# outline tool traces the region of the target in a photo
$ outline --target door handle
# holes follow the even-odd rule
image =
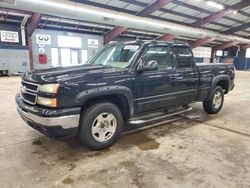
[[[175,74],[169,76],[170,80],[176,80],[177,75]]]
[[[178,80],[182,80],[184,78],[180,76],[177,76],[176,79]]]
[[[180,76],[180,74],[173,74],[169,76],[170,78],[170,80],[182,80],[183,78],[184,77]]]

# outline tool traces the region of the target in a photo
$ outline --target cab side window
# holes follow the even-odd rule
[[[151,61],[153,60],[157,62],[158,64],[159,69],[172,69],[173,67],[172,59],[172,55],[170,54],[170,50],[168,46],[151,46],[153,47],[149,47],[147,51],[145,53],[143,57],[144,61],[147,62]]]
[[[193,64],[194,60],[193,61],[193,56],[191,51],[188,47],[182,46],[174,46],[173,49],[173,51],[175,55],[178,68],[191,68]]]

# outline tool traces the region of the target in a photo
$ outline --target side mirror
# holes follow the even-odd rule
[[[144,71],[151,71],[158,70],[158,64],[156,60],[145,61],[141,60],[138,65],[136,70],[137,70],[138,73],[142,73]]]
[[[146,61],[144,62],[143,71],[151,71],[158,70],[158,65],[157,61],[153,60],[149,60],[151,61]]]

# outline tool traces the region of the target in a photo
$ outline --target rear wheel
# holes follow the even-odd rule
[[[92,106],[85,110],[81,115],[80,128],[78,136],[79,136],[81,142],[86,146],[91,149],[96,150],[104,149],[114,144],[121,134],[123,126],[124,121],[121,113],[119,108],[115,105],[107,102],[108,103],[100,103]]]
[[[218,113],[221,109],[223,105],[224,101],[224,93],[222,88],[220,87],[222,86],[216,86],[213,92],[213,95],[210,100],[206,101],[203,101],[203,107],[205,111],[209,114],[214,114]]]

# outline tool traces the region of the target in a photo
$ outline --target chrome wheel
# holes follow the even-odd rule
[[[220,91],[218,91],[214,94],[213,101],[213,107],[216,109],[220,108],[220,107],[222,103],[222,93],[221,95]]]
[[[116,131],[117,125],[117,121],[115,116],[111,113],[109,113],[105,112],[97,116],[94,121],[93,121],[91,130],[93,138],[97,141],[100,142],[107,142],[113,136]]]

